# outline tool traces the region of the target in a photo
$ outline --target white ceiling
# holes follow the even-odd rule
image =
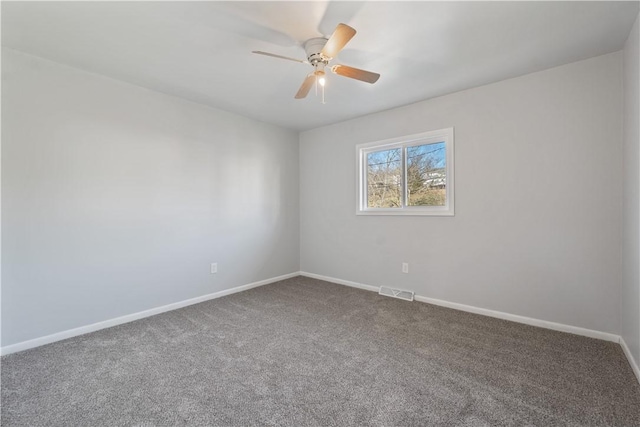
[[[638,2],[229,2],[6,2],[2,1],[2,45],[59,62],[263,121],[298,130],[305,130],[484,84],[615,51],[621,49],[638,12]],[[294,95],[309,70],[308,65],[251,54],[254,49],[304,59],[303,42],[309,38],[330,35],[340,21],[354,27],[358,33],[332,63],[340,63],[380,73],[381,79],[373,85],[334,75],[328,77],[325,106],[312,92],[305,100],[295,100]]]

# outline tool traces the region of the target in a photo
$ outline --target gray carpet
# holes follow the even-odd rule
[[[421,303],[400,301],[365,291],[299,277],[12,355],[2,357],[2,426],[238,426],[261,425],[296,426],[368,426],[601,425],[640,426],[640,388],[618,344],[531,327]]]

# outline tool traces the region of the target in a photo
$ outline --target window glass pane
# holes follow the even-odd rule
[[[444,206],[446,201],[446,154],[444,142],[407,147],[407,184],[408,206]]]
[[[367,153],[367,206],[370,208],[402,208],[402,169],[401,148],[394,149],[386,150]]]

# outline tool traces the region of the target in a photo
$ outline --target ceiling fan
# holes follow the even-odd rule
[[[296,99],[300,99],[305,98],[314,83],[319,83],[323,88],[325,81],[325,68],[328,67],[335,74],[373,84],[379,79],[380,75],[375,73],[340,64],[329,66],[329,62],[338,54],[351,39],[356,34],[356,30],[345,24],[340,23],[329,38],[313,38],[305,42],[304,47],[307,57],[307,61],[261,51],[253,51],[252,53],[313,65],[314,71],[307,75],[295,96]]]

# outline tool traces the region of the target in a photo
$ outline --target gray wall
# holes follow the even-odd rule
[[[297,133],[70,68],[3,48],[2,63],[2,234],[3,258],[2,285],[2,346],[297,271],[299,267],[298,137]],[[210,262],[218,262],[219,274],[210,275]]]
[[[301,133],[300,141],[301,271],[377,286],[388,285],[411,290],[423,296],[611,333],[620,333],[620,319],[622,171],[622,57],[618,52]],[[356,177],[355,144],[454,126],[455,130],[456,158],[456,217],[431,217],[355,216]],[[410,263],[410,274],[401,274],[401,262]]]
[[[640,231],[639,227],[640,213],[640,199],[639,195],[640,185],[640,110],[639,106],[640,90],[640,66],[640,48],[639,17],[635,23],[624,49],[624,179],[624,205],[623,212],[624,218],[623,261],[622,302],[621,310],[622,314],[621,335],[629,348],[636,362],[640,367],[640,249]]]
[[[2,207],[2,346],[300,270],[372,285],[393,284],[425,296],[623,335],[638,361],[640,356],[638,257],[639,232],[638,65],[638,22],[624,52],[611,54],[302,133],[298,157],[298,134],[3,48]],[[456,217],[368,217],[355,215],[355,144],[452,126],[456,133]],[[620,158],[625,157],[624,209]],[[209,275],[210,262],[219,262],[219,274]],[[410,262],[410,274],[400,273],[401,262]],[[623,53],[625,88],[622,95]]]

